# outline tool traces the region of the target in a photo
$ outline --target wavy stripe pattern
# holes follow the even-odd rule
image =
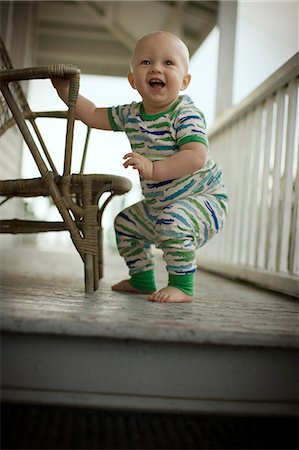
[[[119,252],[125,259],[131,275],[143,271],[154,268],[151,246],[154,245],[158,248],[162,249],[167,271],[174,274],[185,274],[194,272],[196,268],[196,250],[205,244],[222,229],[227,212],[222,206],[225,200],[219,201],[216,196],[208,194],[194,197],[190,196],[175,202],[158,211],[150,207],[144,200],[126,209],[118,215],[115,221],[115,228]]]

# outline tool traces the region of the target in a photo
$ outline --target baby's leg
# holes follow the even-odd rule
[[[164,208],[160,214],[156,223],[155,236],[155,242],[157,247],[163,249],[163,256],[166,263],[166,268],[169,274],[168,285],[147,298],[151,301],[170,302],[191,302],[193,299],[193,289],[194,273],[196,269],[195,253],[196,247],[196,233],[194,224],[184,209],[181,202],[176,202]]]
[[[139,293],[148,294],[152,294],[156,289],[155,281],[154,276],[154,270],[149,270],[132,275],[130,279],[126,279],[119,282],[113,285],[111,289],[115,291],[127,292],[135,294],[141,294]]]
[[[151,244],[153,241],[155,217],[152,217],[143,202],[139,202],[131,207],[127,208],[116,217],[115,222],[115,227],[117,243],[120,255],[124,257],[126,263],[129,269],[130,278],[122,281],[112,286],[112,290],[136,293],[151,293],[155,292],[156,288],[154,277],[153,264],[153,257],[151,249]]]
[[[183,302],[192,301],[193,295],[193,286],[194,276],[196,269],[196,249],[203,245],[216,234],[221,227],[223,222],[224,212],[220,206],[218,201],[211,196],[196,196],[195,198],[189,197],[178,201],[164,208],[158,218],[156,227],[155,242],[157,247],[162,249],[164,258],[169,276],[168,285],[156,293],[149,296],[148,299],[152,301],[169,302]]]

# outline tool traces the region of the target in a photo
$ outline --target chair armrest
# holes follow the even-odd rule
[[[70,87],[69,92],[68,105],[70,106],[75,104],[77,100],[79,88],[79,84],[81,71],[76,66],[60,64],[56,64],[58,65],[53,65],[18,69],[0,70],[0,82],[7,84],[11,82],[25,80],[41,79],[54,78],[70,78]]]
[[[8,82],[17,81],[35,79],[58,78],[69,78],[76,75],[80,77],[80,69],[71,65],[67,65],[59,64],[57,65],[51,65],[47,66],[33,67],[17,69],[1,70],[0,73],[0,81],[10,83]]]
[[[32,117],[37,118],[47,118],[66,119],[69,111],[65,110],[63,111],[31,111],[30,117],[29,115],[28,118]]]

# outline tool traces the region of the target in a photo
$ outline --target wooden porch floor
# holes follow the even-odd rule
[[[100,289],[92,294],[84,294],[83,266],[76,252],[70,249],[63,252],[43,251],[36,248],[23,246],[1,256],[1,291],[2,329],[23,332],[39,332],[104,336],[111,337],[196,342],[241,345],[297,346],[299,342],[298,311],[298,301],[294,298],[257,288],[249,284],[230,280],[205,272],[196,273],[196,290],[195,301],[191,304],[171,305],[148,302],[145,295],[132,295],[114,293],[110,288],[113,283],[127,277],[127,271],[125,265],[119,256],[108,251],[105,252],[104,278],[100,281]],[[156,258],[157,286],[162,287],[168,277],[159,253]]]
[[[83,266],[76,252],[72,250],[63,252],[43,251],[27,245],[8,252],[1,259],[1,291],[3,362],[2,384],[4,399],[61,403],[91,404],[122,407],[126,404],[135,408],[198,411],[279,413],[287,414],[296,412],[295,362],[299,347],[298,304],[295,298],[263,290],[245,283],[237,282],[199,271],[196,275],[196,294],[194,303],[170,305],[148,302],[145,296],[121,294],[110,291],[111,284],[127,276],[126,268],[120,257],[105,251],[104,277],[97,292],[92,294],[84,294]],[[94,353],[88,353],[92,345],[101,342],[102,346],[93,370],[100,373],[99,378],[90,377],[88,364],[93,364]],[[162,259],[157,254],[157,285],[162,288],[167,278]],[[64,381],[61,385],[61,374],[56,371],[59,364],[67,366],[62,369]],[[50,352],[55,368],[49,369],[49,360],[45,354]],[[79,376],[73,372],[86,369],[85,375]],[[129,384],[120,382],[122,371]],[[133,366],[138,381],[129,373]],[[56,347],[62,352],[59,356],[54,352]],[[149,375],[152,370],[152,387]],[[76,359],[82,362],[76,366]],[[86,352],[87,341],[90,348]],[[73,343],[69,348],[66,342]]]

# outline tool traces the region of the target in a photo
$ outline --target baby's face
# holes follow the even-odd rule
[[[175,36],[164,32],[158,32],[146,36],[137,43],[131,62],[131,71],[128,76],[129,81],[133,88],[138,90],[142,97],[145,111],[148,114],[155,114],[165,111],[170,108],[177,99],[180,91],[186,88],[190,81],[190,76],[188,73],[188,51],[182,41]]]

